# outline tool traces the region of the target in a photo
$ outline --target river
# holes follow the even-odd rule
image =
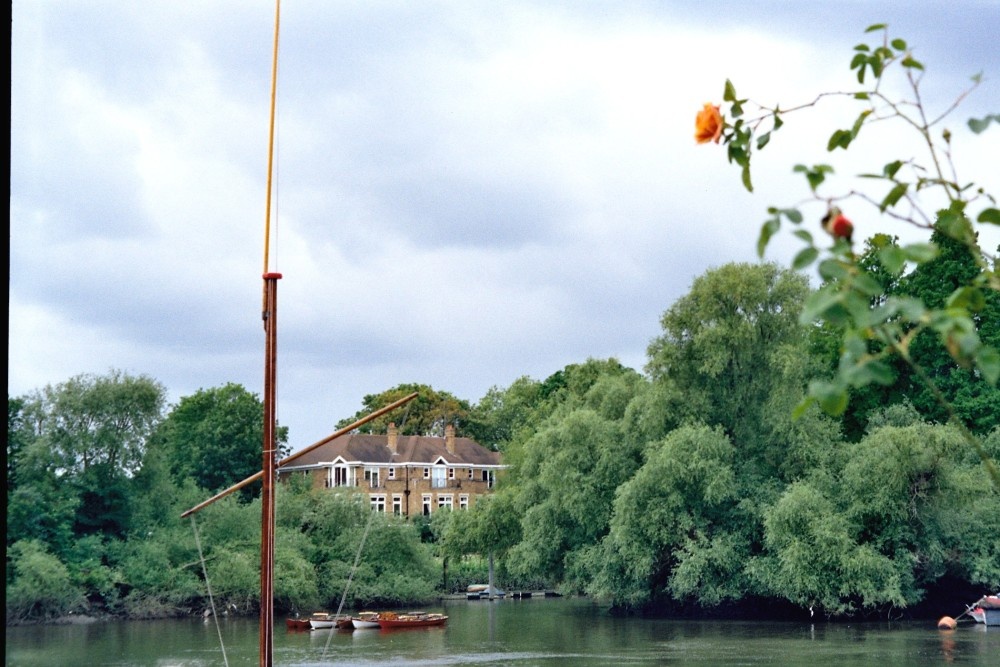
[[[446,627],[383,631],[379,630],[288,632],[279,618],[274,641],[274,663],[281,666],[366,665],[421,666],[427,665],[526,666],[547,667],[613,665],[808,665],[812,667],[856,665],[902,666],[954,664],[995,666],[1000,664],[1000,629],[964,623],[954,632],[937,631],[931,622],[866,623],[697,621],[613,617],[586,599],[537,598],[519,601],[447,601],[426,607],[428,611],[443,611],[450,616]],[[88,624],[15,627],[6,630],[6,665],[13,667],[87,666],[214,667],[215,665],[257,665],[257,626],[254,619],[222,618],[220,624],[225,654],[224,658],[215,624],[201,619],[97,622]]]

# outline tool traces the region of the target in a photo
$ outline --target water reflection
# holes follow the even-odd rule
[[[519,601],[450,601],[441,606],[450,617],[447,626],[386,631],[379,630],[288,632],[280,626],[275,634],[275,664],[283,666],[416,665],[542,666],[731,664],[750,665],[940,665],[943,661],[966,665],[995,665],[1000,654],[1000,632],[964,625],[955,631],[939,632],[931,622],[917,623],[834,624],[810,622],[794,623],[695,621],[611,617],[590,601],[570,599],[535,599]],[[45,626],[7,629],[6,665],[29,667],[45,665],[94,666],[207,667],[224,664],[214,625],[192,620],[99,623],[86,626]],[[219,621],[230,665],[256,665],[257,621],[230,617]]]

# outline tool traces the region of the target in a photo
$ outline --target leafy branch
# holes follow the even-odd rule
[[[960,181],[951,150],[951,130],[940,127],[982,82],[980,74],[938,115],[929,114],[920,89],[926,70],[903,39],[889,37],[887,24],[875,24],[864,32],[882,34],[881,44],[857,44],[849,65],[861,89],[822,93],[809,102],[785,108],[762,106],[738,95],[732,81],[726,80],[722,96],[727,110],[709,105],[698,115],[696,140],[703,143],[712,138],[726,146],[728,160],[740,167],[743,186],[752,193],[751,163],[754,152],[764,149],[790,113],[806,111],[834,97],[862,103],[863,107],[850,124],[834,131],[825,143],[826,151],[849,150],[870,123],[898,122],[914,131],[925,152],[926,164],[915,158],[893,159],[855,178],[886,184],[882,196],[873,196],[853,186],[840,194],[828,192],[835,173],[830,164],[795,165],[792,171],[803,175],[811,195],[802,205],[769,207],[756,244],[760,257],[786,222],[803,245],[791,261],[797,271],[815,265],[824,285],[809,297],[801,316],[804,323],[823,322],[842,330],[840,359],[833,378],[811,382],[808,398],[798,409],[799,414],[814,402],[827,412],[838,416],[847,408],[849,391],[873,383],[888,385],[895,381],[889,358],[895,356],[909,365],[981,455],[998,489],[1000,476],[978,441],[960,421],[944,395],[910,355],[910,343],[923,331],[933,331],[956,364],[973,371],[980,380],[995,387],[1000,376],[1000,352],[981,341],[975,319],[985,306],[987,293],[1000,291],[995,256],[981,249],[975,225],[1000,225],[1000,214],[995,197],[974,183]],[[882,234],[868,242],[880,266],[893,275],[935,259],[940,254],[934,233],[961,243],[978,268],[975,276],[952,293],[943,306],[933,308],[918,298],[886,295],[882,284],[854,251],[853,224],[840,209],[860,203],[873,209],[887,221],[904,223],[933,235],[927,242],[900,245],[895,237]],[[804,224],[803,206],[819,203],[825,211],[821,227],[832,239],[832,244],[822,248]],[[972,133],[984,133],[993,122],[1000,123],[1000,113],[967,121]],[[901,76],[908,92],[901,100],[889,96],[888,76]],[[929,207],[926,199],[933,193],[946,204]]]

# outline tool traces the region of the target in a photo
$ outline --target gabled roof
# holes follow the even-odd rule
[[[440,458],[450,465],[492,466],[501,465],[500,453],[489,450],[470,438],[454,437],[454,453],[448,451],[445,438],[430,436],[397,436],[397,453],[393,454],[388,445],[388,435],[348,434],[335,439],[298,458],[288,468],[308,466],[331,462],[340,457],[349,462],[358,462],[370,464],[420,464],[433,465]]]

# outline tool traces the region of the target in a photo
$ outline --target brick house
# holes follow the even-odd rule
[[[395,424],[390,424],[386,435],[350,434],[341,436],[296,459],[294,465],[281,466],[279,478],[300,474],[310,477],[314,488],[354,487],[367,494],[373,510],[405,516],[430,515],[439,508],[468,509],[481,496],[490,492],[494,487],[497,473],[505,467],[498,452],[491,451],[469,438],[456,437],[453,425],[446,426],[444,437],[399,435]]]

